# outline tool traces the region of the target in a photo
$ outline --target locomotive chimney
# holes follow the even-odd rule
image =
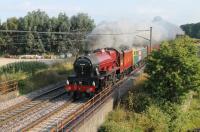
[[[92,52],[91,51],[89,47],[88,41],[85,42],[84,51],[84,55],[88,55]]]

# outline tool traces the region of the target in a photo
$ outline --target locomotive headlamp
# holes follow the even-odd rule
[[[69,85],[69,81],[67,79],[66,84]]]
[[[95,86],[95,82],[93,80],[92,85]]]
[[[69,92],[71,89],[70,85],[67,89]]]
[[[87,88],[86,91],[88,93],[90,93],[90,88]]]

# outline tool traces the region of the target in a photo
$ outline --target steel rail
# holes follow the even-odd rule
[[[26,126],[19,131],[23,132],[26,132],[30,130],[32,128],[37,125],[51,116],[57,113],[63,109],[67,107],[71,104],[72,104],[72,97],[68,102],[61,106],[56,109],[57,110],[52,111],[41,118],[40,118],[37,120],[36,120],[30,124]]]
[[[59,88],[63,88],[63,86],[58,86],[48,91],[44,91],[46,92],[40,94],[32,99],[27,99],[21,102],[11,106],[1,111],[0,110],[0,115],[4,115],[6,113],[10,112],[14,110],[16,110],[16,108],[19,108],[23,106],[36,100],[43,97],[43,96],[47,95],[47,97],[49,93],[50,95],[50,93],[55,91],[56,90],[61,89]]]
[[[42,101],[35,105],[36,106],[31,107],[26,110],[23,111],[18,114],[12,115],[5,119],[6,120],[0,121],[0,126],[1,126],[7,123],[8,122],[12,121],[17,118],[20,117],[21,117],[26,114],[27,114],[35,109],[36,109],[43,106],[53,100],[67,93],[65,92],[67,91],[62,91],[64,92],[59,93],[52,97],[47,100]]]

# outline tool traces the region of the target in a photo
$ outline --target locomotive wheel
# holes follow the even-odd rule
[[[66,93],[68,94],[67,95],[71,97],[73,96],[74,92],[70,91]]]
[[[86,93],[86,98],[87,98],[91,99],[94,95],[94,93]]]
[[[72,93],[74,94],[72,95],[73,99],[73,100],[77,100],[81,98],[81,93],[76,91]]]

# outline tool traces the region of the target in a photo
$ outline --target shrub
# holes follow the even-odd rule
[[[128,95],[123,101],[123,105],[124,103],[126,107],[129,111],[141,112],[145,110],[146,110],[146,108],[150,105],[151,101],[151,98],[146,93],[142,92],[135,91],[131,92],[129,90]]]
[[[130,132],[132,131],[128,128],[124,127],[124,126],[117,123],[118,122],[111,121],[109,122],[104,123],[104,125],[103,125],[99,128],[98,132]]]
[[[119,108],[118,107],[115,111],[110,113],[108,117],[108,120],[112,120],[116,122],[120,122],[126,119],[127,114],[124,109]]]
[[[166,114],[161,111],[158,107],[151,105],[153,106],[148,107],[148,108],[145,113],[141,114],[137,116],[137,125],[141,127],[145,131],[169,131],[169,126],[168,126],[170,119],[170,117]]]
[[[200,61],[197,55],[198,50],[197,46],[193,41],[192,39],[185,37],[187,38],[180,38],[170,42],[164,42],[161,46],[160,50],[158,51],[153,51],[150,57],[148,58],[146,66],[145,72],[150,76],[147,85],[147,89],[152,96],[153,97],[159,99],[157,100],[162,100],[174,102],[181,102],[181,97],[185,95],[189,90],[196,90],[200,89]]]

